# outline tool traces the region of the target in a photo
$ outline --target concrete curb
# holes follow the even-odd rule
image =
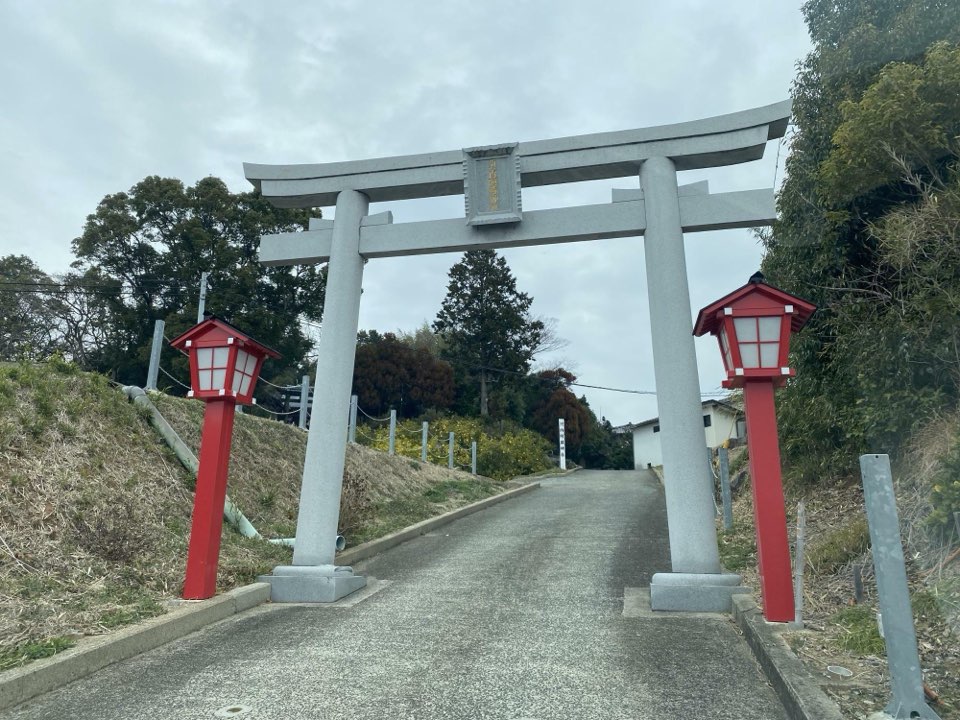
[[[270,596],[270,585],[265,583],[254,583],[206,600],[179,607],[164,615],[118,631],[91,639],[80,647],[69,649],[50,658],[36,661],[20,669],[0,673],[0,711],[87,676],[113,663],[127,659],[199,630],[206,626],[268,601]]]
[[[732,599],[732,609],[735,621],[740,629],[791,720],[842,720],[840,709],[823,691],[813,677],[773,628],[766,623],[752,598],[746,595],[734,595]]]
[[[533,482],[528,484],[456,509],[439,516],[425,520],[383,537],[362,544],[338,554],[336,559],[337,565],[349,565],[371,557],[403,543],[446,525],[456,520],[531,491],[541,486],[539,482]]]

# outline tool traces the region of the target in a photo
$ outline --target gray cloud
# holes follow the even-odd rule
[[[148,174],[175,176],[189,183],[209,174],[221,176],[236,190],[246,189],[241,162],[319,162],[421,152],[516,140],[528,140],[683,121],[774,102],[787,97],[796,62],[809,50],[799,7],[756,0],[655,2],[631,0],[580,3],[571,1],[319,2],[250,3],[143,0],[136,3],[9,0],[0,6],[0,149],[3,159],[0,253],[28,252],[48,271],[63,271],[71,260],[70,243],[103,195],[126,189]],[[650,390],[654,388],[641,239],[510,250],[506,254],[523,290],[535,296],[534,312],[558,318],[560,333],[571,342],[559,355],[573,360],[584,383]],[[446,272],[457,256],[430,256],[371,261],[366,273],[361,325],[382,330],[408,329],[435,315],[446,289]],[[743,282],[760,262],[760,248],[746,230],[688,237],[687,248],[693,310]],[[709,177],[715,191],[770,186],[778,147],[772,142],[762,162],[682,177],[683,183]],[[609,188],[637,186],[630,180],[529,190],[523,196],[527,208],[609,201]],[[653,398],[586,391],[592,406],[617,424],[657,414]],[[399,221],[463,214],[461,197],[395,204]],[[702,387],[712,390],[719,382],[720,356],[710,343],[698,343]]]

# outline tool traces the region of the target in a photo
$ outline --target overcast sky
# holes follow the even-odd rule
[[[246,190],[241,162],[294,163],[350,160],[642,127],[697,119],[786,100],[797,62],[810,50],[798,0],[532,1],[513,0],[216,2],[0,0],[0,254],[27,253],[47,272],[64,272],[73,259],[70,244],[100,200],[150,175],[177,177],[190,184],[207,175],[220,176],[235,191]],[[520,288],[534,297],[533,313],[557,319],[558,334],[570,344],[542,363],[564,362],[587,384],[651,391],[654,382],[641,237],[505,251]],[[458,254],[372,260],[366,267],[360,327],[385,331],[409,330],[435,317],[446,291],[447,273]],[[749,231],[688,234],[686,249],[693,312],[745,282],[759,265],[762,249]],[[771,141],[763,160],[731,168],[680,174],[681,183],[709,178],[713,192],[769,187],[782,180],[785,147]],[[636,178],[611,181],[524,190],[523,209],[609,202],[611,187],[638,187]],[[592,408],[618,425],[657,415],[654,396],[585,390]],[[463,215],[463,196],[375,205],[370,212],[393,209],[396,222]],[[718,389],[722,366],[714,340],[701,338],[697,343],[702,391]]]

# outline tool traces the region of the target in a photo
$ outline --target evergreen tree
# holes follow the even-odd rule
[[[111,373],[122,382],[138,384],[144,381],[155,319],[165,320],[169,337],[195,324],[201,272],[210,273],[206,309],[224,317],[283,355],[280,361],[268,361],[263,376],[274,379],[284,369],[289,380],[295,379],[312,345],[300,327],[301,319],[319,320],[322,313],[325,274],[316,266],[264,267],[257,258],[260,235],[301,229],[307,224],[308,211],[277,209],[255,192],[232,194],[221,180],[210,176],[187,188],[180,180],[153,176],[139,182],[130,190],[105,197],[87,219],[82,235],[73,241],[78,266],[91,281],[115,286],[115,293],[102,295],[108,338],[89,360],[92,369]],[[184,376],[187,362],[171,353],[169,362]]]
[[[383,415],[396,408],[400,418],[416,418],[431,410],[444,410],[452,406],[454,393],[453,372],[449,364],[437,358],[424,347],[411,347],[391,333],[381,334],[376,331],[361,331],[358,335],[353,381],[353,391],[358,397],[359,405],[369,414]]]
[[[794,343],[791,363],[799,372],[779,398],[785,459],[808,481],[848,470],[861,451],[890,451],[928,412],[956,399],[960,334],[952,307],[960,295],[955,276],[960,265],[956,218],[957,138],[960,133],[960,54],[960,3],[950,0],[810,0],[802,7],[815,48],[800,65],[793,91],[793,132],[785,182],[778,198],[779,220],[765,238],[767,253],[762,268],[772,283],[812,300],[821,308]]]
[[[448,291],[433,326],[434,331],[443,336],[442,356],[457,368],[459,377],[468,384],[479,383],[479,408],[481,417],[489,415],[489,386],[494,378],[508,382],[510,373],[526,374],[545,328],[542,322],[528,316],[532,298],[516,289],[516,282],[505,260],[493,250],[467,251],[462,259],[449,270]]]

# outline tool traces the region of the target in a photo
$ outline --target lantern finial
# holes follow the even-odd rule
[[[765,275],[760,271],[755,272],[749,279],[749,284],[760,284],[765,283]]]

